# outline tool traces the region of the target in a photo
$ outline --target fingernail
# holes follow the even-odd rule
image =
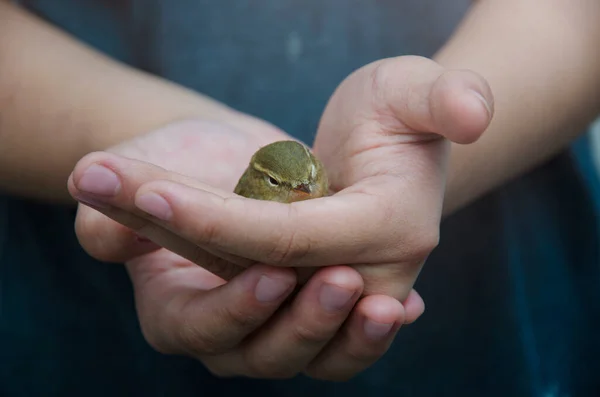
[[[77,189],[83,192],[94,195],[99,196],[111,197],[117,194],[121,186],[119,178],[113,171],[103,166],[97,164],[93,164],[86,169],[76,185]]]
[[[492,117],[492,113],[491,106],[487,101],[483,95],[478,92],[474,90],[470,90],[475,97],[482,103],[488,115],[488,119]]]
[[[155,217],[164,221],[170,220],[173,214],[171,208],[169,204],[163,197],[156,193],[150,192],[151,193],[146,193],[136,198],[135,203],[136,207],[145,212]]]
[[[338,311],[344,309],[352,298],[355,292],[355,291],[329,284],[324,284],[321,288],[319,298],[320,303],[325,310],[330,311]]]
[[[374,340],[379,340],[383,339],[388,336],[392,328],[393,324],[387,324],[375,322],[371,320],[367,319],[364,324],[364,331],[367,337]]]
[[[263,274],[259,280],[256,286],[255,291],[255,295],[257,300],[261,302],[273,302],[279,300],[290,288],[290,284],[284,281],[285,280],[271,278]]]

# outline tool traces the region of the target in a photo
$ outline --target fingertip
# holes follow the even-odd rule
[[[353,268],[346,266],[328,266],[317,271],[313,277],[317,278],[324,282],[338,286],[345,289],[354,290],[362,292],[364,288],[364,282],[362,276]]]
[[[238,276],[243,288],[252,293],[257,302],[261,304],[270,304],[279,302],[286,298],[293,290],[297,282],[297,277],[293,269],[285,268],[278,268],[262,264],[257,264],[250,267]]]
[[[193,180],[157,179],[141,182],[133,194],[133,204],[137,210],[158,220],[166,222],[183,233],[198,234],[198,230],[190,230],[189,227],[197,227],[197,223],[189,223],[193,219],[202,219],[207,223],[221,218],[218,209],[222,209],[226,195],[219,191],[192,181]]]
[[[75,187],[77,186],[79,180],[85,171],[91,166],[95,164],[103,164],[115,158],[121,157],[111,153],[99,151],[95,151],[87,154],[77,161],[75,165],[71,174],[71,178]]]
[[[357,305],[357,310],[365,317],[375,322],[388,324],[391,323],[403,323],[405,318],[405,308],[398,300],[386,295],[371,295],[363,298]]]
[[[476,142],[487,128],[491,120],[490,106],[485,103],[482,94],[472,90],[467,91],[448,100],[445,128],[445,133],[448,139],[458,144],[470,144]]]
[[[80,206],[76,218],[74,227],[79,243],[86,253],[99,261],[111,263],[123,263],[135,257],[153,252],[161,248],[161,246],[144,237],[134,232],[125,226],[86,206]]]
[[[493,98],[490,87],[482,77],[470,71],[455,70],[442,73],[433,85],[430,96],[430,108],[436,131],[451,141],[460,144],[469,144],[478,140],[490,123],[494,112]]]
[[[410,324],[414,322],[424,313],[425,309],[425,304],[422,298],[414,288],[409,294],[407,298],[403,303],[404,309],[406,313],[404,324]]]
[[[398,331],[405,321],[405,311],[403,305],[397,300],[391,297],[384,295],[371,295],[362,299],[357,306],[357,310],[363,319],[362,326],[364,336],[374,342],[382,342],[390,339]]]

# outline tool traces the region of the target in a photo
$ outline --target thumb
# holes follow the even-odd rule
[[[494,109],[492,92],[485,79],[472,71],[464,70],[448,70],[428,58],[413,56],[403,56],[377,61],[358,70],[341,85],[328,106],[336,121],[351,119],[353,124],[376,121],[385,132],[405,134],[424,133],[434,133],[442,136],[455,143],[466,144],[476,141],[490,124]],[[362,119],[357,121],[357,115]]]

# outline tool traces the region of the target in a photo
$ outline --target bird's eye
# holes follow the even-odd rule
[[[277,180],[270,176],[267,176],[266,178],[268,183],[273,186],[278,186],[279,184],[279,182]]]

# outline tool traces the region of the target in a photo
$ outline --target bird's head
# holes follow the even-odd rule
[[[288,203],[321,197],[326,195],[328,191],[328,185],[326,173],[321,163],[304,144],[294,141],[278,141],[261,148],[254,154],[246,171],[236,189],[236,193],[253,198]]]

